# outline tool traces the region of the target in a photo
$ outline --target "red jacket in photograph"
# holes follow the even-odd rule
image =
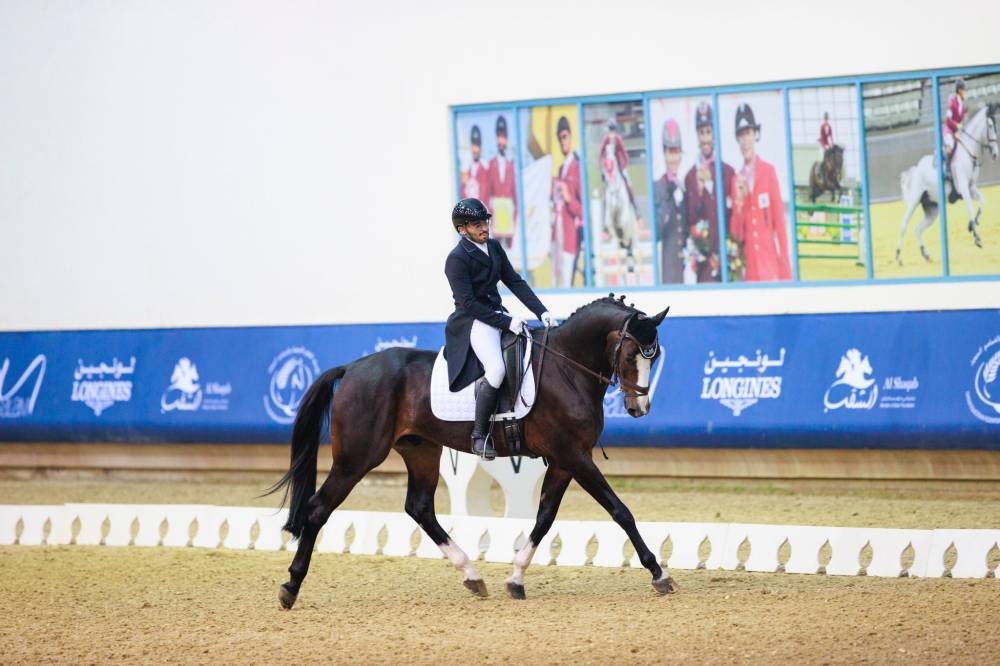
[[[470,169],[462,174],[462,198],[476,198],[488,205],[490,193],[489,186],[489,173],[486,165],[480,161],[471,162]]]
[[[561,225],[563,244],[561,249],[565,252],[575,254],[578,249],[578,234],[577,229],[583,226],[583,214],[580,163],[579,158],[575,152],[571,152],[560,168],[560,174],[556,181],[553,192],[553,196],[556,212],[556,223]],[[569,193],[569,202],[564,201],[559,183],[566,183]]]
[[[791,276],[787,236],[782,195],[775,169],[772,165],[757,157],[754,167],[753,187],[741,203],[738,199],[737,184],[740,176],[734,177],[731,191],[733,210],[730,222],[730,234],[734,239],[743,243],[745,266],[745,280],[752,281],[790,280]]]
[[[499,197],[511,198],[514,203],[514,219],[517,219],[517,199],[514,164],[510,158],[505,159],[505,166],[501,168],[499,155],[490,159],[488,174],[488,192],[490,198]],[[492,201],[484,200],[492,213],[493,211]]]

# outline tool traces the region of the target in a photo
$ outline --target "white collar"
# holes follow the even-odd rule
[[[488,250],[487,243],[482,243],[482,244],[474,242],[469,239],[471,243],[472,243],[477,247],[480,249],[489,256],[489,252]]]

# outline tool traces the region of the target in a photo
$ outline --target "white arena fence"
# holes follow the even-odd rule
[[[975,578],[996,577],[1000,529],[894,529],[722,523],[642,523],[637,524],[646,542],[668,567],[678,569],[712,569],[811,574]],[[286,518],[286,510],[204,505],[129,505],[67,504],[63,505],[0,505],[0,545],[179,547],[273,551],[295,549],[281,530]],[[441,559],[443,554],[406,513],[335,511],[316,543],[318,552]],[[536,551],[533,563],[576,566],[641,567],[623,531],[611,521],[557,521]],[[445,515],[438,518],[457,544],[473,558],[509,564],[533,527],[533,519]]]

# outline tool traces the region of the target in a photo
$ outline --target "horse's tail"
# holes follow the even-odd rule
[[[291,447],[291,461],[289,469],[280,480],[264,494],[271,494],[284,488],[283,506],[291,490],[288,519],[283,529],[299,538],[306,519],[305,511],[308,500],[315,492],[317,468],[317,454],[320,438],[330,411],[330,406],[337,383],[346,372],[346,366],[339,366],[326,371],[309,387],[300,404],[293,428]]]

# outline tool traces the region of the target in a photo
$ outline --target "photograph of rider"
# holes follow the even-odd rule
[[[493,237],[502,243],[506,251],[512,252],[517,222],[517,192],[514,162],[508,148],[508,131],[506,114],[502,113],[497,116],[495,124],[496,154],[489,160],[488,177],[488,188],[489,198],[486,202],[493,215]],[[520,254],[520,246],[515,253]]]
[[[792,223],[798,247],[798,280],[867,279],[867,221],[864,213],[860,171],[860,130],[857,87],[852,85],[789,89],[788,110],[792,149],[792,177],[795,190],[796,218]]]
[[[654,210],[658,247],[659,280],[663,283],[697,283],[718,282],[722,280],[717,197],[722,195],[726,218],[732,210],[729,191],[733,170],[727,163],[722,164],[724,187],[718,187],[716,169],[717,143],[713,128],[714,113],[710,100],[704,97],[651,98],[649,103],[653,150],[650,161],[654,180]],[[672,217],[675,228],[682,220],[685,227],[683,235],[673,231],[667,245],[675,244],[673,248],[665,247],[663,241],[665,227]],[[678,239],[682,242],[679,259],[676,244]],[[667,185],[679,179],[680,187]],[[673,130],[664,132],[669,120]],[[676,172],[671,161],[678,159]],[[682,207],[678,208],[677,197],[682,199]],[[675,132],[679,134],[679,143],[674,136]]]
[[[664,156],[665,172],[654,184],[654,193],[656,217],[660,248],[660,261],[661,283],[682,283],[693,284],[696,280],[696,273],[687,259],[685,251],[689,238],[684,191],[680,170],[680,164],[683,151],[679,123],[673,118],[668,118],[662,126],[661,143]]]
[[[583,107],[587,182],[590,186],[590,234],[593,250],[591,265],[593,286],[650,285],[654,283],[652,248],[652,235],[647,222],[649,218],[648,175],[643,101],[637,99],[632,101],[590,104]]]
[[[585,229],[582,174],[579,152],[580,144],[580,118],[576,104],[523,108],[519,110],[519,124],[523,137],[520,141],[518,155],[523,201],[520,207],[524,221],[527,275],[531,285],[542,288],[584,286],[588,280],[585,272],[588,235]]]
[[[901,278],[943,276],[942,229],[940,225],[940,162],[936,154],[937,134],[935,123],[933,81],[928,78],[866,83],[862,88],[863,119],[867,162],[865,166],[868,190],[872,263],[874,278]]]
[[[512,149],[513,128],[507,124],[513,117],[513,110],[464,112],[458,113],[455,118],[455,133],[458,157],[458,192],[461,197],[477,198],[485,203],[493,216],[492,237],[502,243],[516,269],[520,270],[523,265],[522,248],[517,221],[517,170]]]
[[[724,210],[727,226],[731,216],[732,208],[731,187],[735,169],[729,164],[722,162],[722,188],[716,188],[714,121],[712,106],[707,100],[701,100],[696,107],[694,123],[698,141],[698,152],[695,163],[687,171],[684,182],[687,218],[692,246],[697,251],[693,254],[697,283],[717,282],[721,281],[721,266],[719,254],[718,193],[724,195]]]
[[[742,265],[733,266],[730,271],[748,282],[792,280],[786,196],[789,196],[787,154],[783,96],[780,90],[753,94],[719,96],[720,118],[732,123],[732,134],[723,133],[722,150],[724,158],[732,156],[735,172],[730,190],[733,208],[728,230],[730,238],[740,246]]]
[[[519,335],[525,326],[524,319],[510,315],[502,303],[496,283],[501,282],[533,313],[548,327],[555,323],[552,316],[511,264],[501,244],[490,237],[490,213],[479,199],[463,198],[452,209],[452,224],[461,237],[446,259],[445,272],[452,292],[455,309],[446,322],[446,356],[450,389],[455,393],[482,377],[486,377],[477,390],[474,426],[471,435],[471,452],[489,461],[497,455],[490,437],[490,420],[495,410],[505,370],[501,349],[501,332],[507,329]]]
[[[957,77],[942,77],[939,82],[942,152],[945,160],[946,222],[950,275],[1000,275],[1000,234],[995,222],[1000,205],[1000,161],[997,152],[997,125],[1000,121],[1000,73],[978,74],[969,72]]]

